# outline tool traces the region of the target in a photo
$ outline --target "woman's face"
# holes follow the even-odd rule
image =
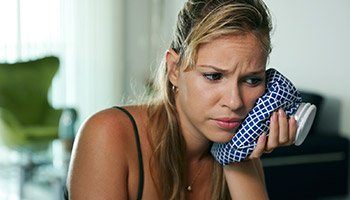
[[[238,127],[253,107],[256,101],[265,92],[265,70],[267,58],[262,49],[258,40],[250,33],[245,35],[233,35],[220,37],[200,46],[198,50],[198,55],[195,68],[189,71],[179,70],[175,83],[178,88],[176,95],[176,104],[179,115],[180,123],[184,134],[188,134],[199,139],[206,139],[215,142],[228,142],[234,135]]]

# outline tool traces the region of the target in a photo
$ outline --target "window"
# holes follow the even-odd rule
[[[13,62],[33,59],[35,58],[53,54],[58,55],[63,47],[61,37],[61,26],[60,17],[61,9],[60,0],[0,0],[0,62]]]

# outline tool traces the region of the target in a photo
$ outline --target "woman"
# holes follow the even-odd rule
[[[188,0],[180,12],[173,40],[156,75],[152,95],[149,101],[143,105],[137,105],[107,109],[96,114],[86,121],[80,130],[74,148],[68,179],[68,191],[71,199],[150,199],[269,199],[264,184],[264,176],[259,157],[265,152],[270,152],[278,146],[290,145],[294,142],[296,131],[296,121],[292,118],[288,119],[282,109],[271,116],[270,132],[267,138],[265,133],[260,137],[256,148],[246,161],[232,164],[222,167],[215,161],[210,153],[212,142],[228,142],[233,136],[240,124],[265,90],[265,70],[270,48],[270,36],[271,26],[268,10],[261,0]]]

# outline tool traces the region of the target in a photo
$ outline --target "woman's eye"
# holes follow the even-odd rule
[[[211,81],[215,81],[220,80],[223,76],[223,74],[221,73],[204,73],[203,76],[207,79]]]
[[[255,86],[261,83],[262,81],[262,79],[257,77],[253,77],[245,79],[245,82],[252,86]]]

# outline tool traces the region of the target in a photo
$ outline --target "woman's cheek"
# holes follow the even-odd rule
[[[247,96],[246,100],[247,100],[246,102],[248,106],[247,105],[248,109],[248,112],[253,108],[257,100],[264,94],[265,88],[266,87],[263,86],[255,88],[253,90],[249,89],[247,91]]]

